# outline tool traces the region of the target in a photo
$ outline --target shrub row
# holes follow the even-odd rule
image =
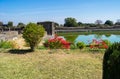
[[[87,46],[88,46],[92,49],[96,49],[97,48],[102,49],[106,49],[112,44],[107,40],[97,40],[93,39],[93,41],[89,44],[91,45],[86,45],[85,43],[80,41],[76,43],[71,43],[67,41],[63,38],[59,36],[55,35],[54,37],[49,39],[45,41],[44,45],[46,48],[55,49],[62,49],[60,48],[71,49],[69,48],[73,49],[77,49],[76,48],[82,49],[86,47]]]

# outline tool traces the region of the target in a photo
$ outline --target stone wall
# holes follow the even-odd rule
[[[47,35],[54,35],[55,31],[55,27],[59,25],[57,23],[48,21],[49,22],[45,21],[47,22],[40,22],[36,23],[39,25],[43,25],[43,26],[45,29],[47,33]]]
[[[7,31],[0,33],[0,40],[6,41],[9,40],[15,40],[13,39],[17,38],[18,34],[18,31]]]

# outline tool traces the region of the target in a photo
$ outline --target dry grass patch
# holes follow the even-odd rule
[[[36,50],[38,51],[30,53],[22,54],[18,54],[4,53],[0,53],[0,79],[35,79],[102,79],[102,60],[103,54],[84,53],[81,52],[76,50],[76,53],[73,54],[71,50],[52,50],[54,53],[50,54],[51,50]],[[69,54],[66,54],[66,52],[69,52]],[[56,53],[54,52],[56,51]],[[75,50],[74,51],[75,53]]]

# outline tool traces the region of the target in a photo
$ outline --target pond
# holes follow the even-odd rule
[[[120,35],[119,34],[115,35],[117,34],[113,34],[109,35],[111,34],[107,35],[103,34],[104,35],[94,34],[90,34],[86,35],[69,35],[71,36],[67,35],[69,36],[64,35],[66,36],[63,35],[65,39],[70,41],[73,42],[79,42],[80,41],[86,43],[84,44],[88,44],[91,43],[93,39],[100,40],[108,40],[112,43],[116,42],[120,42]]]
[[[92,42],[93,39],[100,40],[108,40],[112,43],[116,42],[120,42],[120,35],[112,35],[114,34],[110,35],[106,36],[108,35],[99,35],[95,34],[91,34],[89,35],[78,35],[78,36],[75,40],[75,42],[77,42],[81,41],[85,43],[86,44],[90,44],[88,43]]]

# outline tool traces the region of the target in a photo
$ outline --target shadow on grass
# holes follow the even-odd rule
[[[24,54],[34,52],[32,50],[28,49],[12,49],[8,51],[9,53],[14,54]]]

